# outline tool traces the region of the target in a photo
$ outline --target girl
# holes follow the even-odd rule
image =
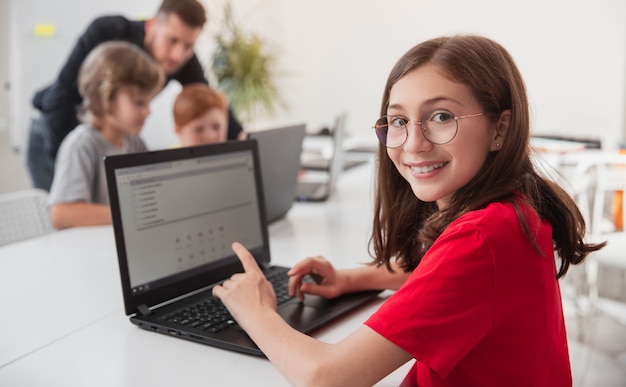
[[[126,42],[114,41],[101,44],[88,55],[81,67],[78,79],[78,87],[83,100],[82,123],[64,139],[57,156],[55,174],[49,197],[52,225],[58,229],[80,226],[110,224],[111,219],[103,160],[103,156],[146,151],[146,146],[138,136],[150,111],[150,101],[162,87],[165,76],[160,66],[138,47]]]
[[[185,85],[174,101],[173,113],[175,124],[175,132],[179,140],[179,146],[191,146],[223,142],[227,141],[228,127],[228,101],[223,93],[202,83]]]
[[[415,46],[400,59],[390,73],[383,96],[380,118],[374,126],[380,142],[372,244],[374,255],[373,265],[349,270],[336,270],[322,257],[308,258],[291,269],[290,292],[302,298],[305,292],[330,297],[358,290],[388,288],[396,291],[360,328],[337,344],[326,344],[292,330],[275,312],[275,299],[270,286],[262,277],[251,255],[237,242],[232,246],[246,269],[213,290],[266,355],[294,385],[372,385],[412,358],[417,360],[402,384],[425,386],[569,386],[572,382],[558,277],[564,276],[570,265],[580,263],[587,254],[603,246],[584,243],[584,220],[572,199],[561,188],[538,174],[529,156],[529,108],[523,81],[509,53],[497,43],[480,36],[457,36],[434,39]],[[320,284],[301,282],[304,275],[312,273],[321,278]],[[556,266],[554,249],[560,257]]]

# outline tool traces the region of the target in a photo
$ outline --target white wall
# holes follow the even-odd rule
[[[626,2],[621,0],[531,0],[512,2],[497,0],[376,0],[365,2],[357,0],[233,0],[237,17],[245,22],[246,28],[264,37],[279,54],[280,88],[290,108],[273,118],[260,120],[249,125],[251,129],[290,122],[306,121],[311,131],[330,124],[337,112],[348,111],[348,129],[355,135],[371,136],[370,127],[378,115],[381,94],[387,75],[395,61],[411,46],[423,40],[444,34],[479,33],[495,39],[509,49],[525,78],[532,105],[534,133],[597,137],[612,142],[623,139],[626,119]],[[85,0],[44,1],[40,0],[14,0],[24,12],[20,17],[27,20],[19,26],[22,37],[29,33],[32,23],[53,14],[58,14],[58,26],[64,26],[68,19],[72,21],[73,31],[62,32],[73,35],[95,15],[114,10],[131,16],[151,14],[156,7],[137,2]],[[172,143],[170,107],[171,100],[177,91],[176,87],[162,94],[154,104],[153,115],[145,131],[149,145],[162,146]],[[19,79],[26,82],[42,84],[50,80],[69,50],[40,42],[30,42],[44,54],[27,73],[22,72]],[[195,48],[199,56],[206,64],[213,48],[212,35],[220,24],[222,0],[203,0],[209,12],[209,25]],[[30,96],[21,96],[20,101],[26,104]],[[71,18],[63,10],[72,9]],[[64,44],[74,43],[64,36]]]
[[[10,69],[12,81],[11,96],[11,111],[10,124],[14,135],[12,141],[16,147],[22,146],[27,139],[31,106],[30,102],[35,91],[49,84],[55,79],[79,36],[95,16],[106,14],[121,14],[131,18],[147,18],[155,13],[160,0],[129,1],[125,0],[57,0],[53,1],[39,0],[8,0],[11,9],[10,58]],[[36,24],[49,24],[55,26],[55,34],[50,37],[36,37],[33,31]]]
[[[8,37],[9,27],[9,5],[7,0],[0,0],[0,133],[8,130],[9,102],[9,93],[8,91],[10,86],[9,81],[9,41]]]
[[[475,0],[470,2],[461,0],[376,0],[365,3],[358,0],[319,0],[315,1],[289,0],[240,1],[236,2],[242,14],[251,14],[249,27],[278,45],[282,54],[282,66],[290,75],[285,77],[283,90],[291,104],[291,110],[281,118],[285,120],[302,118],[315,127],[327,124],[335,113],[345,109],[349,114],[349,126],[353,133],[367,133],[378,114],[382,90],[388,73],[398,57],[417,42],[443,34],[470,33],[483,34],[500,42],[511,52],[525,78],[532,105],[535,133],[596,137],[613,141],[624,139],[626,96],[626,2],[622,0],[531,0],[512,2],[496,0]]]

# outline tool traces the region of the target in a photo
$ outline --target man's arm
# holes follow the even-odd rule
[[[234,113],[230,107],[229,108],[229,109],[228,137],[226,137],[230,140],[235,139],[240,139],[239,135],[243,132],[243,128],[242,126],[235,116]]]

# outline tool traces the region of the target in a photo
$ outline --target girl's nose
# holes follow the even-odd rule
[[[417,122],[409,122],[407,125],[407,139],[403,145],[403,149],[407,152],[416,153],[430,150],[434,146],[424,136],[421,130],[421,125]]]

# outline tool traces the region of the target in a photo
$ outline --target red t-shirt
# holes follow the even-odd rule
[[[546,221],[541,221],[531,209],[524,209],[529,228],[543,254],[539,254],[524,232],[512,205],[507,203],[493,203],[484,209],[468,213],[456,220],[441,234],[402,287],[388,299],[366,323],[369,327],[408,352],[416,359],[416,363],[405,380],[409,385],[428,386],[571,386],[572,380],[560,291],[557,280],[552,237],[552,226]]]

